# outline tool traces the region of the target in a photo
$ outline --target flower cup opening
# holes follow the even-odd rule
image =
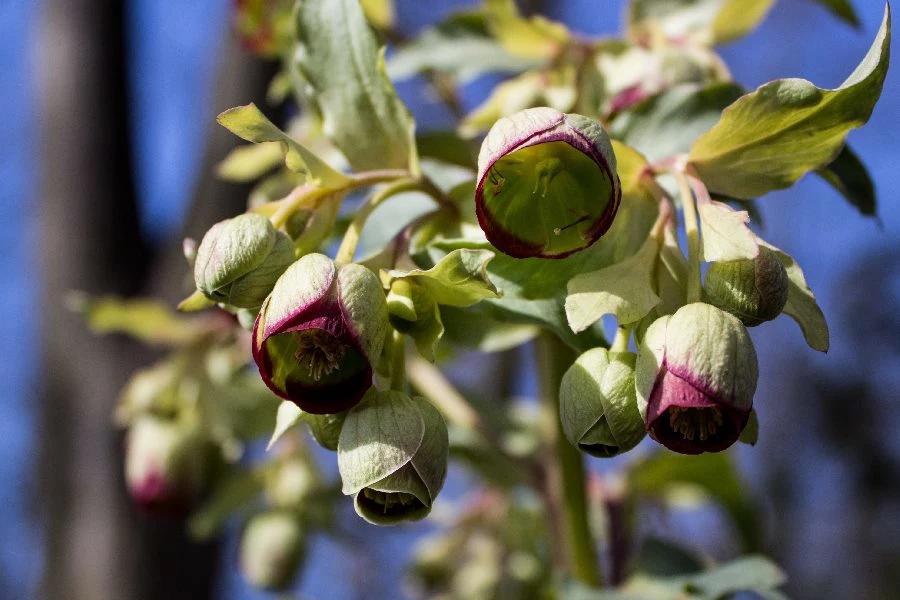
[[[420,519],[427,515],[430,510],[426,505],[413,494],[402,492],[387,492],[367,487],[360,491],[356,497],[357,508],[366,519],[377,524],[393,523],[405,520],[415,520]]]
[[[581,451],[591,456],[601,458],[607,458],[615,456],[619,454],[620,450],[619,446],[603,444],[597,444],[579,443],[578,446]]]
[[[479,184],[477,208],[479,219],[488,239],[501,250],[514,257],[533,257],[561,258],[590,246],[609,228],[618,202],[613,176],[590,156],[565,140],[549,140],[512,151],[496,161],[485,172]]]
[[[263,342],[262,355],[262,370],[271,388],[282,397],[292,401],[305,411],[314,414],[331,414],[340,412],[357,404],[371,384],[372,370],[369,362],[352,337],[346,334],[337,335],[324,329],[309,327],[304,327],[271,336]]]

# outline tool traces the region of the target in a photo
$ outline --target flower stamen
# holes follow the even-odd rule
[[[366,498],[383,507],[383,513],[387,514],[388,511],[396,506],[405,507],[412,505],[418,500],[413,494],[402,492],[393,492],[389,493],[376,490],[367,487],[363,489],[363,494]]]
[[[306,365],[311,378],[317,382],[338,368],[347,350],[348,346],[327,332],[317,329],[308,329],[295,333],[297,348],[294,354],[295,360],[302,365]]]
[[[670,407],[668,410],[670,427],[674,432],[678,433],[686,440],[693,441],[696,435],[703,442],[714,435],[724,423],[721,410],[717,408],[692,408]]]

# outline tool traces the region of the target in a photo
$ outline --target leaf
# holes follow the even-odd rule
[[[495,256],[494,252],[487,250],[458,249],[451,252],[444,257],[433,267],[426,271],[416,269],[408,272],[393,270],[386,272],[382,277],[388,286],[392,279],[410,279],[430,292],[438,304],[461,307],[469,306],[483,299],[500,297],[500,293],[488,277],[487,265]]]
[[[851,0],[812,0],[815,2],[822,5],[836,16],[855,27],[859,28],[860,22],[850,1]]]
[[[610,125],[610,135],[641,152],[648,160],[653,161],[688,152],[696,139],[714,126],[721,116],[722,110],[740,97],[743,92],[741,87],[732,83],[719,83],[700,88],[692,84],[679,85],[647,99],[630,109],[619,114]]]
[[[417,144],[420,156],[424,159],[425,157],[436,159],[442,162],[467,168],[474,171],[477,167],[473,147],[471,141],[462,138],[455,131],[430,131],[421,133],[417,137]]]
[[[427,29],[410,43],[397,49],[388,60],[387,70],[392,79],[406,79],[424,71],[435,70],[447,73],[457,78],[459,82],[465,84],[486,73],[520,73],[539,66],[542,61],[513,55],[491,36],[483,12],[463,12],[452,14],[438,26]]]
[[[112,296],[92,297],[82,292],[69,292],[65,298],[65,304],[69,309],[82,315],[93,332],[99,334],[115,333],[128,335],[149,344],[172,345],[181,345],[196,339],[206,329],[196,321],[179,316],[161,301],[148,299],[128,300]]]
[[[266,451],[269,451],[280,438],[290,429],[300,422],[304,413],[297,405],[292,402],[284,399],[279,405],[277,410],[275,427],[266,447]]]
[[[252,499],[263,490],[263,478],[259,472],[248,470],[238,469],[224,477],[216,486],[209,498],[190,518],[187,524],[189,533],[194,540],[201,541],[207,541],[216,535],[224,526],[229,517],[234,513],[246,510]]]
[[[696,456],[686,456],[665,452],[659,452],[636,464],[629,472],[629,486],[636,498],[641,499],[648,497],[658,499],[664,498],[679,485],[690,484],[697,486],[723,507],[732,518],[740,534],[746,549],[759,548],[760,540],[756,509],[748,498],[730,456],[726,453],[708,453]]]
[[[692,595],[704,600],[716,600],[739,591],[768,590],[776,588],[784,584],[787,579],[783,571],[769,559],[758,555],[752,555],[743,557],[706,572],[685,578],[685,587]]]
[[[217,121],[228,130],[245,140],[258,143],[265,142],[280,142],[286,166],[294,171],[306,174],[309,183],[326,187],[340,187],[348,183],[348,178],[328,165],[309,150],[291,138],[272,123],[253,103],[247,105],[233,108],[218,114]]]
[[[281,144],[277,142],[263,142],[258,144],[244,145],[233,149],[217,166],[217,173],[219,177],[227,181],[244,182],[256,180],[280,164],[283,159]]]
[[[570,34],[564,25],[539,16],[524,18],[520,15],[514,0],[486,0],[485,9],[488,27],[500,44],[511,54],[525,58],[546,59],[553,57],[559,50],[561,46],[569,41]]]
[[[653,24],[661,30],[670,39],[689,37],[700,44],[713,45],[735,40],[745,35],[757,27],[766,16],[775,0],[632,0],[629,12],[629,37],[640,38],[643,31]]]
[[[803,79],[782,79],[765,84],[754,92],[739,99],[722,113],[721,121],[694,143],[689,156],[690,162],[711,191],[737,198],[754,198],[773,190],[789,187],[808,171],[824,167],[833,161],[842,148],[848,132],[866,123],[881,93],[889,62],[890,44],[890,9],[886,5],[884,20],[872,47],[857,68],[839,88],[832,90],[821,89]]]
[[[495,87],[484,101],[463,118],[459,126],[460,135],[464,137],[474,137],[492,127],[494,123],[502,117],[511,115],[521,110],[535,106],[542,97],[541,92],[541,76],[538,72],[529,71],[517,77],[501,83]]]
[[[514,323],[499,319],[491,314],[498,312],[487,305],[483,304],[461,309],[446,307],[441,308],[441,319],[445,329],[445,335],[452,343],[473,348],[486,353],[497,352],[517,347],[536,337],[540,330],[537,325],[526,323]]]
[[[380,29],[388,29],[394,25],[395,11],[394,0],[360,0],[360,3],[367,19],[376,27]]]
[[[601,269],[577,275],[569,281],[567,288],[568,294],[565,301],[565,309],[569,325],[576,333],[583,330],[606,314],[613,314],[620,325],[630,324],[638,320],[648,313],[660,300],[653,290],[652,273],[659,251],[659,243],[655,236],[650,236],[637,253],[623,261]]]
[[[297,58],[297,65],[310,86],[322,116],[325,133],[344,154],[354,171],[388,168],[417,170],[413,118],[397,95],[385,71],[384,53],[357,0],[305,0],[299,4],[295,14],[300,47]]]
[[[809,346],[814,349],[823,352],[827,352],[829,348],[829,332],[827,323],[824,315],[816,302],[815,296],[807,285],[804,275],[801,269],[791,256],[777,248],[759,239],[759,242],[774,251],[785,268],[789,281],[788,299],[783,311],[798,323]]]
[[[876,213],[876,201],[874,185],[866,168],[857,156],[850,150],[848,146],[844,146],[839,155],[828,165],[818,170],[817,174],[839,192],[864,215],[873,217]]]
[[[744,429],[740,434],[739,441],[748,445],[755,446],[758,441],[759,431],[759,424],[757,414],[755,409],[752,408],[748,422]]]

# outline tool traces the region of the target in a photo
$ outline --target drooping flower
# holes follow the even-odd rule
[[[476,190],[476,211],[479,222],[489,241],[502,252],[514,257],[562,258],[590,246],[610,228],[621,200],[621,187],[616,170],[616,161],[609,138],[599,123],[581,115],[564,113],[545,107],[525,110],[497,121],[482,144],[478,162],[478,182]]]
[[[293,402],[306,412],[314,414],[333,414],[355,406],[372,384],[373,366],[380,356],[389,324],[384,294],[377,276],[364,267],[355,264],[337,265],[325,255],[309,254],[298,260],[280,277],[260,310],[253,331],[253,356],[263,380],[277,395]]]
[[[692,303],[679,309],[674,315],[661,317],[650,326],[643,339],[637,361],[635,382],[638,407],[651,437],[673,451],[685,454],[723,451],[737,440],[748,421],[758,377],[758,364],[755,350],[744,326],[736,317],[708,304]]]

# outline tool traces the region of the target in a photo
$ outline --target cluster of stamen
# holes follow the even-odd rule
[[[396,507],[404,508],[412,505],[417,502],[417,498],[411,494],[403,492],[384,492],[372,489],[367,487],[363,489],[363,494],[366,498],[383,507],[383,514]]]
[[[723,418],[720,408],[690,408],[670,407],[668,411],[670,428],[678,433],[687,440],[693,441],[696,435],[703,442],[715,434],[723,424]]]
[[[331,373],[339,367],[348,347],[335,337],[322,330],[314,329],[308,329],[296,333],[297,349],[294,354],[295,360],[301,365],[305,365],[311,378],[315,381],[320,381],[322,377]]]

